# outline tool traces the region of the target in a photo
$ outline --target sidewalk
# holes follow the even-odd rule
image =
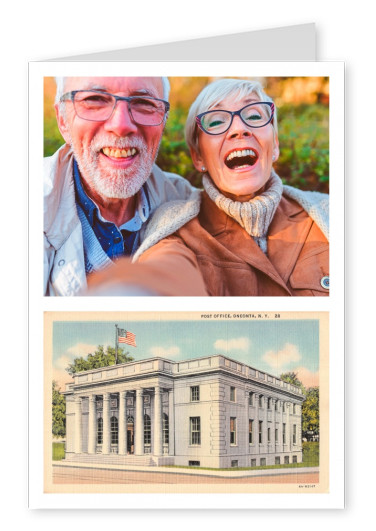
[[[267,469],[257,470],[228,470],[224,471],[216,470],[205,470],[197,468],[188,469],[186,468],[176,468],[152,466],[146,467],[140,466],[118,465],[92,463],[88,463],[57,461],[52,462],[53,467],[78,468],[82,468],[104,470],[133,471],[153,473],[174,474],[198,475],[210,477],[235,478],[265,476],[284,475],[314,473],[319,473],[319,467],[284,468]]]

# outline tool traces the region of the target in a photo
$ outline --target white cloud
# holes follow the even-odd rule
[[[298,367],[293,369],[293,372],[297,373],[298,378],[303,384],[306,388],[319,386],[319,372],[313,372],[308,369],[304,367]]]
[[[214,348],[223,352],[229,352],[233,350],[238,350],[247,352],[251,346],[251,342],[249,338],[245,337],[238,337],[240,338],[224,339],[220,339],[216,340],[214,344]]]
[[[154,346],[149,349],[149,352],[153,355],[151,356],[168,358],[168,359],[176,357],[181,353],[180,348],[177,346],[166,347],[158,346]]]
[[[275,369],[281,370],[288,365],[293,362],[297,362],[301,359],[301,355],[297,346],[290,343],[286,343],[282,349],[278,351],[270,350],[264,354],[263,359],[269,366]]]
[[[81,357],[86,358],[89,353],[94,353],[98,346],[94,345],[79,343],[67,349],[65,353],[55,360],[54,365],[55,368],[61,370],[65,370],[68,365],[73,362],[74,358]]]

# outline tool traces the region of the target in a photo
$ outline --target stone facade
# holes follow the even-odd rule
[[[124,463],[159,465],[168,464],[221,468],[282,464],[302,461],[301,408],[304,397],[300,389],[273,376],[221,355],[216,355],[187,361],[177,362],[156,358],[92,370],[76,374],[73,384],[68,384],[66,390],[66,459],[87,459],[98,462],[116,458],[123,458]]]

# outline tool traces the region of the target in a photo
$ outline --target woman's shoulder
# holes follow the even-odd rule
[[[297,202],[317,224],[329,241],[329,195],[327,194],[315,191],[304,191],[284,184],[283,189],[283,195]]]

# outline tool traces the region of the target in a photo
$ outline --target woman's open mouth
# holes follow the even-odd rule
[[[241,150],[234,150],[229,153],[225,159],[226,166],[230,169],[240,169],[255,165],[259,157],[257,152],[252,149],[243,149]]]

